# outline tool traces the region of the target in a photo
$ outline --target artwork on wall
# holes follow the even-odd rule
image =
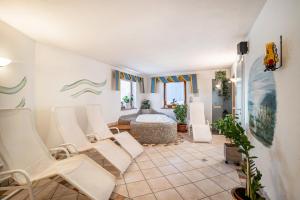
[[[0,94],[8,95],[12,95],[16,94],[20,91],[25,87],[27,82],[27,78],[25,77],[16,85],[11,87],[1,86],[0,87]],[[15,108],[21,108],[25,107],[26,102],[24,96],[19,103]]]
[[[14,94],[18,93],[18,92],[24,88],[27,82],[27,80],[25,76],[17,85],[12,87],[8,87],[0,86],[0,93],[5,94],[11,95]]]
[[[16,107],[17,108],[24,108],[26,103],[26,101],[24,97],[23,97],[19,103]]]
[[[91,81],[87,79],[83,79],[79,80],[67,85],[64,85],[60,91],[63,92],[74,89],[80,86],[81,85],[88,85],[94,87],[94,88],[87,87],[71,95],[71,97],[76,98],[84,94],[89,93],[97,95],[100,95],[102,92],[100,88],[106,85],[106,80],[102,82],[98,83]],[[97,89],[94,89],[95,88]]]
[[[271,146],[273,141],[274,133],[276,122],[276,112],[277,108],[275,79],[274,78],[273,72],[264,72],[265,67],[263,64],[263,57],[259,57],[253,64],[250,70],[248,86],[248,103],[249,123],[249,127],[250,131],[264,146],[269,147]]]

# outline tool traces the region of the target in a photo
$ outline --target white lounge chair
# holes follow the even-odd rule
[[[64,144],[59,146],[65,146],[70,147],[71,144],[72,148],[68,149],[72,151],[73,147],[75,147],[75,151],[81,152],[93,149],[99,153],[123,174],[131,163],[132,160],[129,154],[111,140],[107,140],[99,141],[95,143],[90,143],[86,136],[79,126],[77,121],[75,112],[72,107],[55,107],[54,110],[54,118],[57,129],[63,140]]]
[[[50,178],[56,176],[60,176],[74,187],[91,199],[96,200],[108,200],[115,186],[116,181],[114,176],[108,172],[95,162],[86,156],[84,155],[79,155],[58,161],[52,158],[47,148],[43,143],[35,129],[30,109],[10,109],[8,110],[0,110],[0,155],[4,162],[5,168],[6,171],[0,172],[0,178],[12,178],[20,185],[18,186],[0,187],[0,190],[13,189],[13,190],[28,189],[30,200],[34,200],[32,189],[32,182],[45,178]],[[58,149],[63,151],[63,148]]]
[[[87,115],[89,127],[89,134],[97,135],[95,136],[98,137],[98,140],[113,139],[115,139],[121,146],[124,149],[133,157],[131,158],[135,158],[141,154],[144,150],[143,146],[138,142],[127,132],[120,132],[118,128],[114,127],[108,128],[102,116],[101,107],[100,105],[87,105],[86,108]],[[117,134],[113,134],[110,130],[111,129],[115,129],[119,132]]]
[[[189,110],[190,114],[190,118],[189,127],[192,132],[193,137],[193,141],[198,142],[208,142],[210,143],[212,139],[212,134],[210,128],[209,121],[205,121],[204,108],[204,104],[201,102],[193,102],[191,103],[190,104],[190,108]]]

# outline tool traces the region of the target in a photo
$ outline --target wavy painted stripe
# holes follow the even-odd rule
[[[18,92],[24,88],[27,82],[27,78],[25,76],[17,85],[12,87],[8,87],[0,86],[0,93],[5,94],[9,94],[9,95],[18,93]]]
[[[87,79],[82,79],[80,80],[79,80],[75,82],[68,85],[64,85],[62,89],[60,90],[61,92],[69,90],[79,86],[80,85],[85,84],[95,87],[103,87],[106,83],[107,81],[106,80],[100,83],[98,83],[91,81]]]
[[[73,98],[79,97],[80,96],[86,93],[91,93],[97,95],[99,95],[103,92],[101,91],[95,90],[91,88],[86,88],[78,92],[71,95]]]
[[[23,108],[25,106],[26,102],[25,98],[23,97],[20,102],[16,107],[17,108]]]

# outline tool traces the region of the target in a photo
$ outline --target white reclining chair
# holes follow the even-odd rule
[[[89,131],[88,135],[90,135],[94,136],[99,140],[114,139],[119,143],[121,147],[127,151],[132,157],[133,158],[135,158],[143,152],[144,150],[143,146],[138,142],[127,132],[120,132],[118,128],[114,127],[108,128],[102,116],[101,107],[100,105],[88,105],[86,106],[86,110],[88,121],[89,127]],[[109,130],[111,129],[116,129],[118,132],[118,134],[114,134]]]
[[[5,110],[0,110],[0,154],[5,166],[6,171],[0,172],[0,178],[12,178],[20,185],[16,186],[0,187],[0,190],[12,189],[17,191],[21,189],[27,189],[29,192],[29,199],[34,200],[32,189],[32,182],[45,178],[50,178],[55,176],[59,176],[69,183],[74,187],[91,199],[96,200],[108,200],[115,186],[116,181],[114,176],[88,157],[84,155],[79,155],[58,161],[53,158],[47,148],[43,143],[35,129],[30,109],[9,109]],[[67,156],[68,154],[66,149],[60,148],[52,150],[65,150]]]
[[[207,121],[205,121],[204,108],[204,104],[201,102],[193,102],[191,103],[190,104],[190,110],[189,108],[190,116],[189,128],[192,132],[193,137],[193,141],[198,142],[209,142],[209,144],[212,140],[212,134],[210,128],[209,122]]]
[[[99,141],[95,143],[90,143],[83,131],[81,129],[77,121],[75,112],[73,107],[54,107],[54,118],[57,129],[63,140],[64,144],[59,145],[62,146],[66,146],[71,152],[75,146],[75,151],[81,152],[93,149],[99,153],[123,174],[131,163],[132,160],[129,154],[111,140],[105,140]]]

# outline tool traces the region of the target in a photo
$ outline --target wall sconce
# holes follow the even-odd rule
[[[280,53],[278,56],[278,51],[275,43],[273,42],[267,43],[266,46],[266,53],[264,58],[265,72],[268,71],[274,71],[282,67],[282,36],[280,36]],[[277,63],[279,63],[279,67],[278,65]]]
[[[10,59],[2,57],[0,57],[0,67],[4,67],[8,65],[12,62]]]

